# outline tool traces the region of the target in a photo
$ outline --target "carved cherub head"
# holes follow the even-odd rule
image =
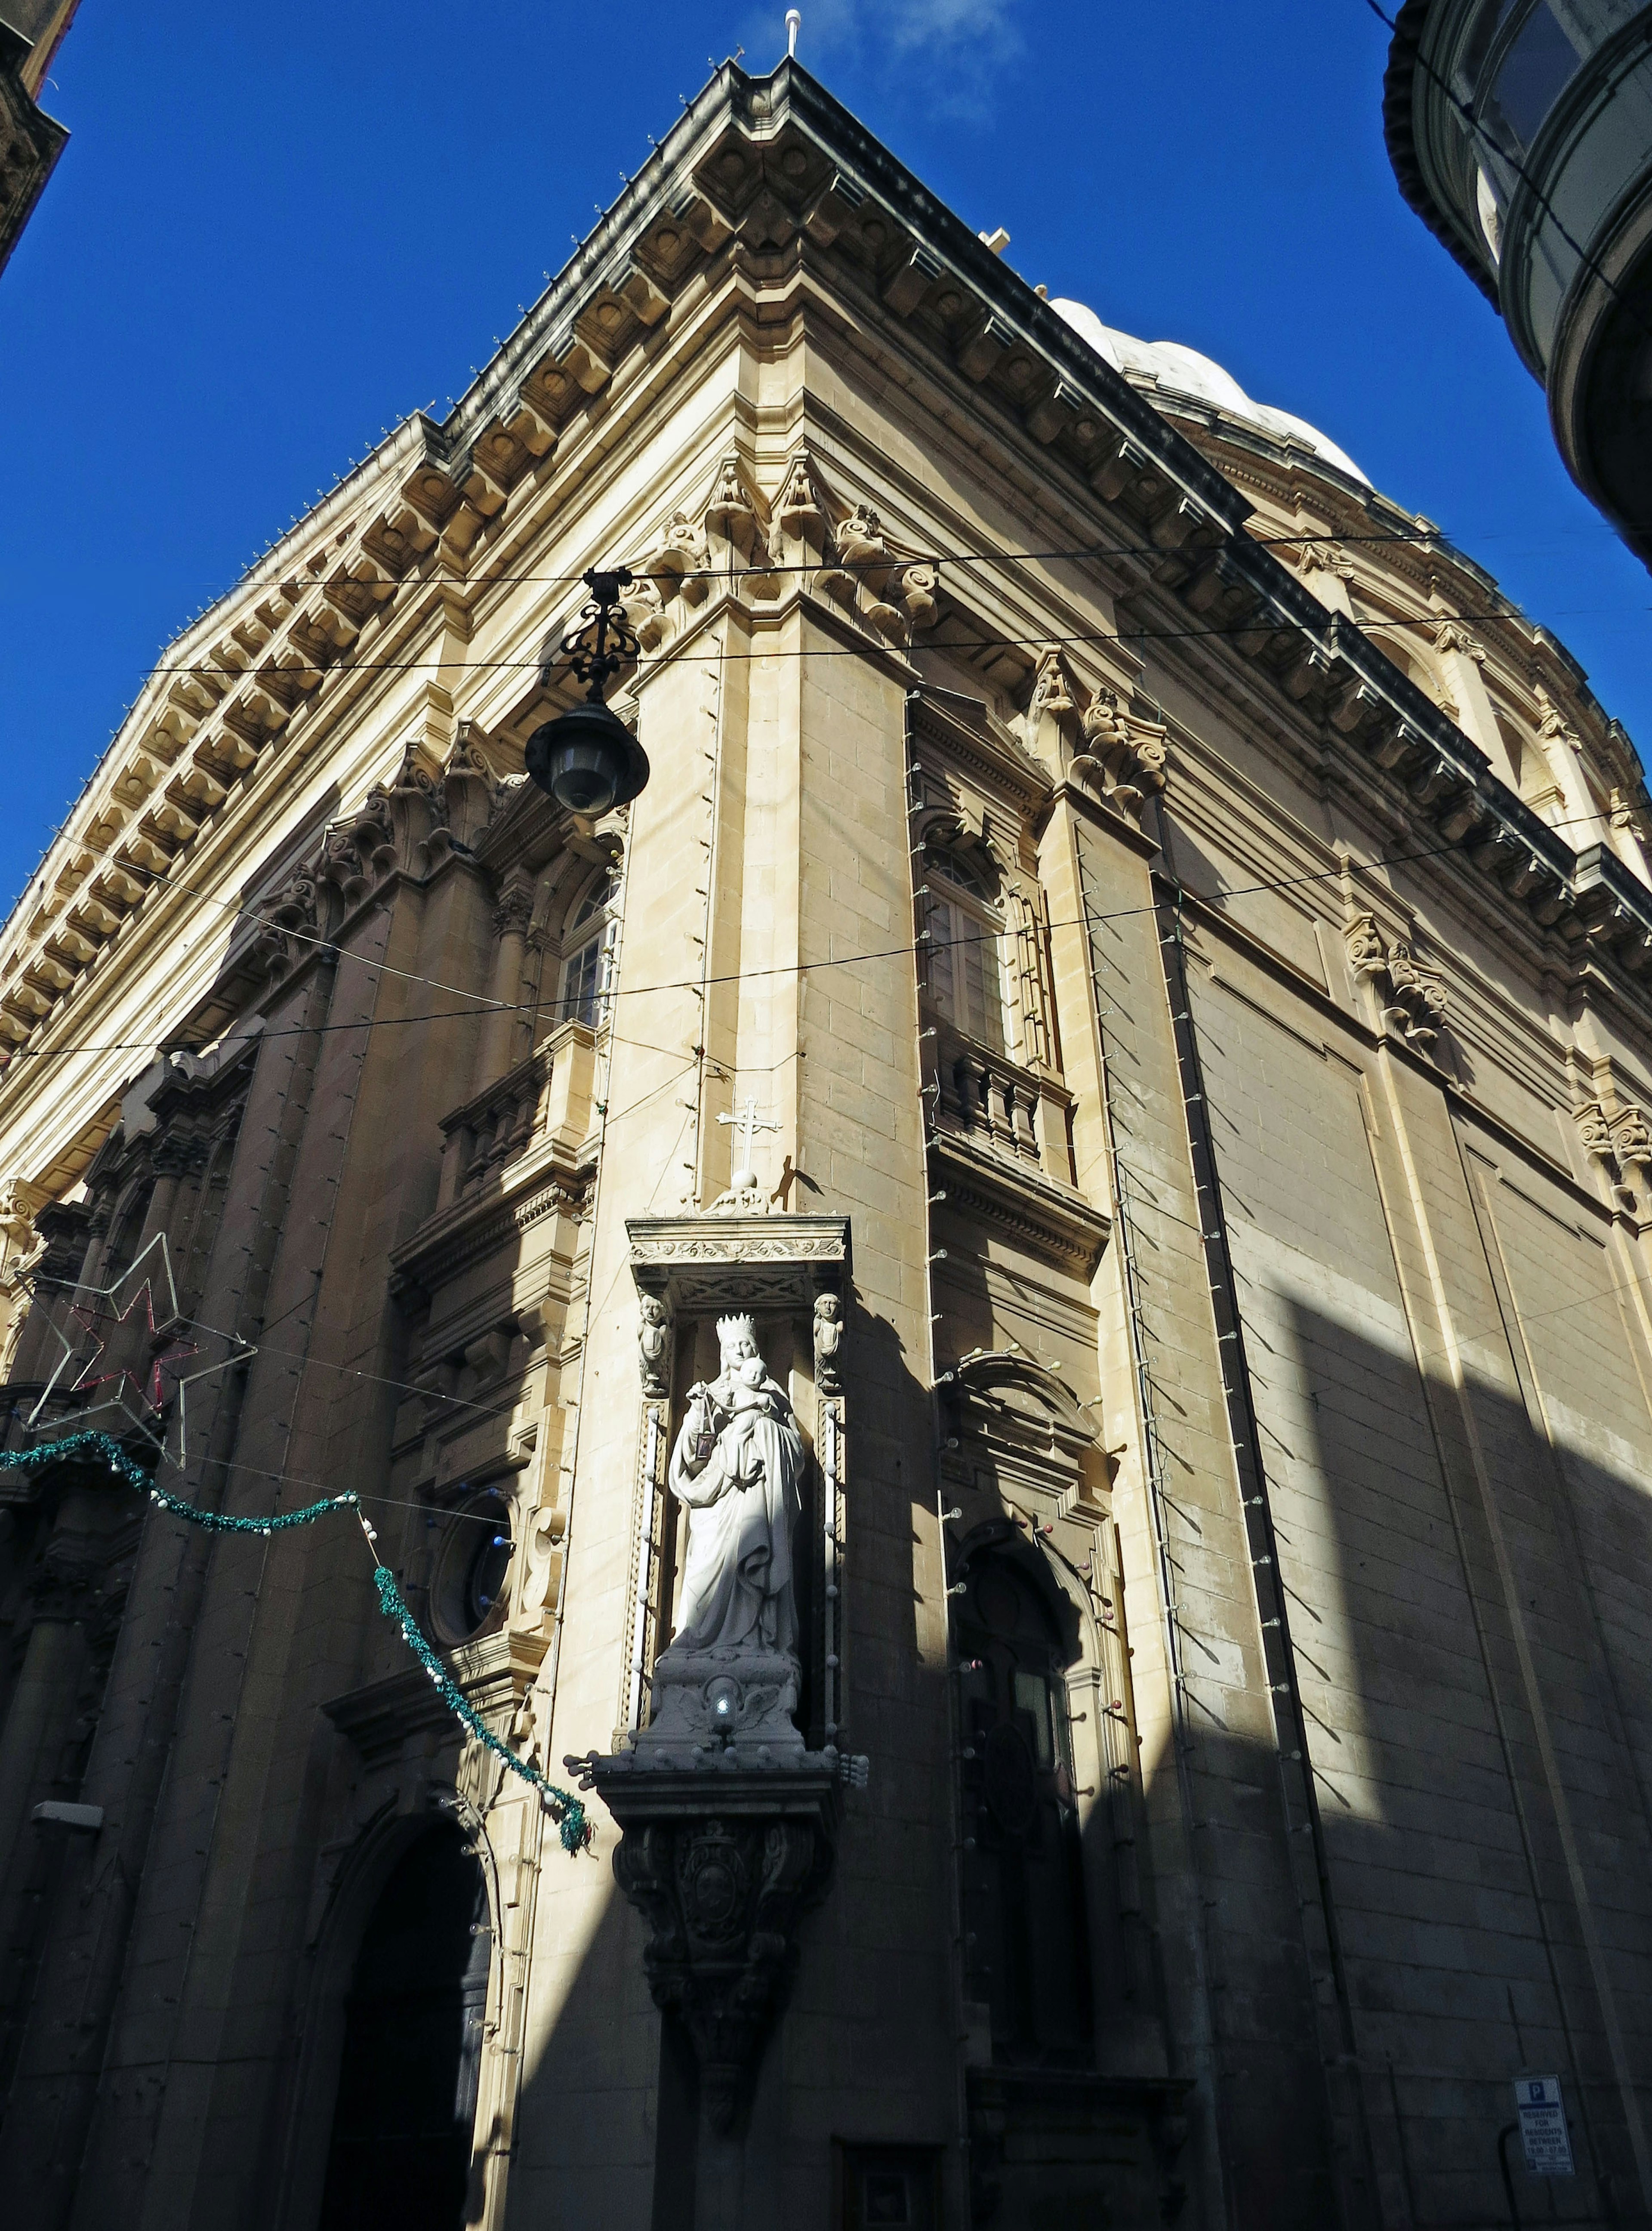
[[[642,1321],[647,1326],[660,1326],[665,1322],[667,1314],[664,1304],[658,1297],[646,1293],[641,1298],[639,1306]]]
[[[841,1304],[838,1296],[829,1293],[824,1293],[817,1297],[814,1306],[814,1314],[816,1319],[829,1323],[836,1323],[841,1313]]]

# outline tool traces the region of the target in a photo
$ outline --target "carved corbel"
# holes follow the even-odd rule
[[[756,500],[748,484],[739,456],[732,452],[720,464],[716,481],[703,514],[703,533],[710,562],[714,568],[721,559],[737,555],[743,566],[754,563],[762,541],[762,529]]]
[[[812,1775],[789,1775],[784,1797],[774,1776],[752,1772],[718,1775],[713,1810],[706,1775],[654,1774],[596,1782],[624,1832],[614,1855],[615,1879],[650,1930],[643,1963],[655,2003],[681,2022],[696,2052],[706,2120],[720,2135],[734,2130],[748,2096],[762,2046],[789,1993],[797,1962],[797,1930],[804,1913],[823,1898],[830,1879],[839,1802],[835,1775],[816,1769]],[[571,1772],[586,1762],[570,1759]]]
[[[791,566],[818,568],[823,562],[830,538],[830,522],[816,482],[812,465],[807,455],[801,454],[792,460],[773,513],[779,540],[780,551],[784,561]]]
[[[1387,1018],[1399,1026],[1408,1042],[1427,1052],[1432,1050],[1448,1008],[1449,996],[1440,974],[1418,960],[1407,941],[1397,941],[1388,953],[1388,973],[1394,999],[1385,1012]]]
[[[1419,959],[1409,941],[1400,940],[1386,945],[1372,913],[1359,911],[1345,926],[1344,934],[1349,964],[1356,976],[1370,983],[1381,1004],[1384,1024],[1402,1034],[1407,1043],[1423,1053],[1431,1053],[1448,1011],[1449,994],[1440,973]]]
[[[887,544],[878,514],[868,505],[861,504],[838,526],[836,539],[839,564],[863,587],[874,600],[880,599],[897,561]]]
[[[1361,911],[1345,928],[1345,940],[1349,963],[1355,975],[1364,980],[1384,975],[1386,969],[1386,953],[1374,915],[1368,911]]]
[[[1652,1127],[1644,1110],[1635,1103],[1621,1105],[1611,1119],[1611,1141],[1619,1165],[1626,1168],[1633,1167],[1645,1173],[1652,1165]]]
[[[1583,750],[1582,740],[1569,723],[1542,683],[1535,684],[1535,695],[1539,712],[1538,734],[1545,747],[1552,752],[1554,747],[1563,746],[1579,756]]]
[[[1168,730],[1166,725],[1146,719],[1125,707],[1112,689],[1100,688],[1079,721],[1084,749],[1071,760],[1069,773],[1106,803],[1138,815],[1147,796],[1164,791],[1168,775]]]
[[[1573,1114],[1585,1152],[1601,1165],[1615,1206],[1638,1214],[1642,1195],[1652,1183],[1652,1124],[1641,1104],[1620,1097],[1608,1068],[1603,1091],[1574,1109]]]
[[[442,825],[449,844],[455,842],[469,849],[487,828],[497,802],[499,786],[481,753],[482,736],[474,723],[461,721],[437,786],[442,801]]]
[[[0,1277],[0,1286],[10,1291],[23,1271],[41,1252],[46,1244],[33,1219],[50,1198],[44,1189],[15,1176],[0,1186],[0,1245],[3,1251]]]
[[[263,925],[254,941],[254,956],[272,979],[279,978],[320,940],[318,884],[308,868],[302,868],[291,877],[276,901],[263,909]]]
[[[1081,745],[1077,692],[1061,652],[1051,647],[1040,655],[1035,674],[1029,701],[1020,724],[1023,739],[1031,753],[1053,769],[1062,768]]]
[[[435,763],[422,743],[417,739],[409,744],[387,792],[387,802],[400,863],[410,871],[429,862],[427,843],[438,818]]]
[[[620,599],[620,606],[642,651],[656,650],[668,637],[671,625],[665,611],[661,584],[652,574],[653,559],[646,558],[632,573],[632,579]]]
[[[660,617],[655,621],[644,618],[636,629],[639,643],[643,650],[656,650],[670,633],[677,603],[691,607],[702,604],[710,592],[707,575],[707,555],[704,537],[686,512],[678,509],[663,529],[655,546],[633,571],[639,581],[650,582],[660,605]]]
[[[910,632],[919,632],[933,625],[938,616],[938,569],[932,565],[920,562],[904,567],[899,578],[899,598]]]

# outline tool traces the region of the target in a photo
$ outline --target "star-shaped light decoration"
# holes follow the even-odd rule
[[[187,1453],[187,1389],[255,1353],[249,1342],[181,1316],[166,1234],[158,1232],[117,1281],[105,1289],[76,1289],[64,1312],[74,1329],[67,1332],[59,1316],[48,1321],[63,1351],[36,1402],[22,1422],[26,1431],[40,1435],[57,1429],[46,1413],[55,1399],[110,1387],[109,1396],[73,1413],[74,1430],[142,1431],[181,1467]],[[145,1345],[143,1356],[98,1368],[141,1303]],[[185,1374],[177,1367],[208,1353],[204,1340],[223,1342],[226,1353],[201,1369]],[[176,1400],[169,1408],[165,1381],[173,1379]],[[84,1351],[88,1335],[94,1344],[89,1356]]]

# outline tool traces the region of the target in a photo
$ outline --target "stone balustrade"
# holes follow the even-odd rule
[[[1041,1135],[1042,1090],[1036,1077],[1008,1057],[950,1031],[943,1031],[939,1044],[939,1119],[1036,1166],[1044,1161]]]
[[[507,1168],[543,1141],[575,1154],[584,1140],[590,1116],[595,1038],[589,1026],[573,1022],[562,1025],[532,1052],[442,1121],[444,1141],[437,1212],[471,1199],[497,1180]]]

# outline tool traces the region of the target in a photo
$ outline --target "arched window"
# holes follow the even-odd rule
[[[1006,1019],[1001,948],[1004,923],[982,877],[973,867],[955,854],[936,852],[926,857],[929,997],[936,1009],[958,1029],[998,1052],[1006,1047]]]
[[[989,1549],[970,1559],[958,1629],[962,1654],[964,1865],[965,1964],[971,1997],[989,2005],[994,2059],[1010,2065],[1087,2063],[1093,2027],[1084,1895],[1070,1748],[1065,1652],[1052,1611],[1037,1584],[1010,1558]]]
[[[600,875],[572,911],[564,938],[558,1021],[577,1020],[595,1030],[604,1018],[617,924],[612,909],[617,882],[614,870]]]
[[[106,1251],[97,1274],[100,1286],[106,1288],[115,1285],[137,1259],[154,1187],[152,1180],[130,1197],[117,1217]]]
[[[352,1977],[319,2231],[461,2231],[466,2222],[490,1945],[482,1872],[453,1827],[443,1826],[422,1837],[391,1873],[366,1924]]]

